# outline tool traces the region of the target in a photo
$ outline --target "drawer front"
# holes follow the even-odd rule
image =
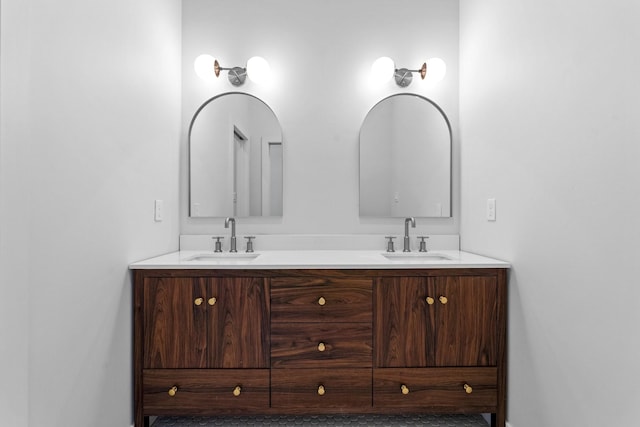
[[[497,368],[389,368],[373,369],[373,403],[375,408],[427,408],[457,410],[461,408],[483,412],[495,412],[497,405]]]
[[[324,368],[357,367],[372,367],[372,328],[370,323],[277,323],[272,326],[271,333],[271,368],[307,368],[320,367]]]
[[[371,408],[371,369],[297,369],[285,370],[273,369],[271,383],[272,392],[271,396],[273,409],[278,408],[316,410],[320,412],[325,409]]]
[[[368,279],[344,279],[292,277],[290,278],[273,278],[271,282],[271,296],[272,322],[318,322],[327,321],[350,322],[372,322],[372,281]]]
[[[238,369],[210,370],[188,369],[170,370],[143,370],[143,400],[145,414],[152,415],[212,415],[222,413],[243,413],[249,411],[259,411],[269,408],[269,369]],[[169,392],[174,386],[175,388],[171,396]]]

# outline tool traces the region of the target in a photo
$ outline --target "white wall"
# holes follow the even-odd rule
[[[23,186],[14,184],[29,178],[25,170],[27,154],[28,130],[26,125],[28,105],[24,96],[28,86],[27,64],[29,56],[23,46],[29,42],[26,8],[19,2],[1,1],[0,6],[0,196],[0,375],[3,385],[0,389],[0,413],[5,424],[20,427],[28,425],[28,359],[29,355],[28,332],[30,306],[28,302],[28,244],[27,240],[28,226],[28,205],[29,195]]]
[[[259,96],[274,110],[282,125],[284,141],[284,213],[282,218],[251,218],[238,220],[238,234],[337,233],[403,233],[403,221],[395,219],[360,219],[358,211],[358,132],[367,112],[381,99],[393,93],[412,91],[432,99],[444,109],[454,126],[454,159],[458,157],[457,138],[458,106],[458,3],[447,0],[411,0],[398,7],[397,1],[337,0],[303,2],[292,0],[245,0],[242,8],[231,2],[204,0],[184,0],[183,5],[183,138],[181,162],[181,234],[219,233],[228,236],[221,219],[188,218],[188,178],[186,127],[200,104],[221,92],[240,90]],[[382,55],[392,57],[399,67],[417,68],[429,57],[442,57],[448,66],[446,79],[438,86],[430,88],[414,76],[414,82],[405,91],[391,82],[382,86],[372,86],[370,80],[371,64]],[[251,56],[259,55],[269,60],[274,80],[269,86],[259,86],[249,81],[238,89],[230,84],[224,71],[218,80],[208,85],[195,75],[192,62],[201,53],[208,53],[218,58],[224,67],[243,66]],[[459,230],[459,181],[453,181],[453,218],[418,219],[416,233],[457,234]],[[458,163],[455,159],[453,177],[459,176]]]
[[[510,280],[508,419],[513,427],[618,426],[638,424],[640,361],[640,287],[638,281],[640,250],[640,122],[637,115],[640,110],[640,58],[638,51],[640,6],[639,2],[506,0],[461,1],[461,18],[461,243],[463,249],[503,258],[513,263]],[[497,198],[497,222],[485,221],[486,198]]]
[[[178,249],[178,163],[180,131],[180,58],[181,8],[178,0],[104,1],[3,0],[2,5],[0,191],[0,243],[2,292],[0,300],[1,364],[0,411],[3,423],[14,426],[123,427],[132,424],[131,280],[126,265],[135,260]],[[153,199],[165,200],[165,222],[153,222]]]

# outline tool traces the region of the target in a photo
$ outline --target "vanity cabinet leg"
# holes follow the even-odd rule
[[[504,413],[491,413],[491,427],[505,427],[506,423],[506,421]]]
[[[142,411],[138,411],[136,410],[135,414],[134,427],[149,427],[150,425],[150,417],[148,416],[144,416],[142,415]]]

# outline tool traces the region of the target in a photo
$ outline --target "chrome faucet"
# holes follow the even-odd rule
[[[231,223],[231,227],[230,248],[230,252],[237,252],[236,245],[236,232],[235,228],[236,224],[236,220],[235,219],[231,217],[227,217],[225,220],[225,228],[229,228],[229,223]]]
[[[404,241],[404,245],[403,252],[411,252],[410,247],[409,228],[409,224],[411,224],[412,228],[416,227],[415,219],[414,217],[410,217],[405,219],[405,228]]]

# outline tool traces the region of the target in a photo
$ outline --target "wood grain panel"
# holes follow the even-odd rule
[[[372,281],[368,279],[343,279],[308,277],[271,278],[271,286],[272,322],[320,322],[326,320],[344,322],[370,322],[372,318]],[[324,305],[317,303],[321,297],[326,301]]]
[[[317,367],[328,368],[351,367],[372,367],[372,330],[371,323],[277,323],[272,326],[271,333],[271,367],[276,368],[308,368]],[[319,342],[324,345],[324,352],[318,349]]]
[[[495,412],[497,403],[497,368],[427,368],[415,369],[389,368],[373,369],[373,403],[375,408],[429,408],[433,410],[449,410],[455,412]],[[409,394],[403,394],[401,390],[402,385],[407,385]],[[472,393],[468,394],[464,387],[465,383],[472,387]]]
[[[261,412],[269,409],[269,370],[246,369],[238,370],[231,369],[219,370],[193,370],[189,369],[171,370],[145,370],[143,374],[144,388],[144,413],[150,415],[209,415],[233,413]],[[168,390],[174,386],[178,387],[174,397],[169,396]],[[241,386],[240,396],[234,396],[233,391],[236,386]]]
[[[144,283],[144,300],[145,304],[144,315],[144,338],[145,342],[144,363],[144,368],[202,368],[207,366],[206,353],[207,348],[206,325],[206,305],[194,306],[194,300],[200,297],[204,298],[207,294],[205,281],[196,279],[175,277],[176,278],[145,278]]]
[[[425,367],[434,362],[433,329],[432,323],[427,316],[428,311],[426,283],[434,282],[434,278],[408,277],[376,279],[374,296],[375,316],[374,341],[375,345],[374,356],[374,367]]]
[[[209,339],[209,368],[269,368],[269,297],[268,280],[259,278],[215,278],[209,294],[217,299],[216,304],[207,308],[210,312]]]
[[[374,302],[376,316],[374,332],[375,352],[374,367],[497,366],[498,316],[497,277],[483,276],[444,276],[440,277],[401,277],[377,279],[375,283]],[[440,297],[447,297],[446,305],[440,302]],[[435,302],[429,305],[426,301],[427,296]]]
[[[279,408],[292,409],[305,409],[308,413],[323,412],[322,410],[333,410],[351,408],[371,408],[372,398],[372,384],[371,369],[273,369],[271,383],[272,397],[272,406],[275,410]],[[321,384],[325,390],[324,395],[318,395],[318,388]]]
[[[445,305],[437,303],[429,307],[430,311],[436,311],[435,339],[436,357],[435,366],[496,366],[497,362],[497,282],[495,277],[452,277],[438,278],[436,288],[429,284],[429,291],[434,294],[446,296],[448,301]]]

